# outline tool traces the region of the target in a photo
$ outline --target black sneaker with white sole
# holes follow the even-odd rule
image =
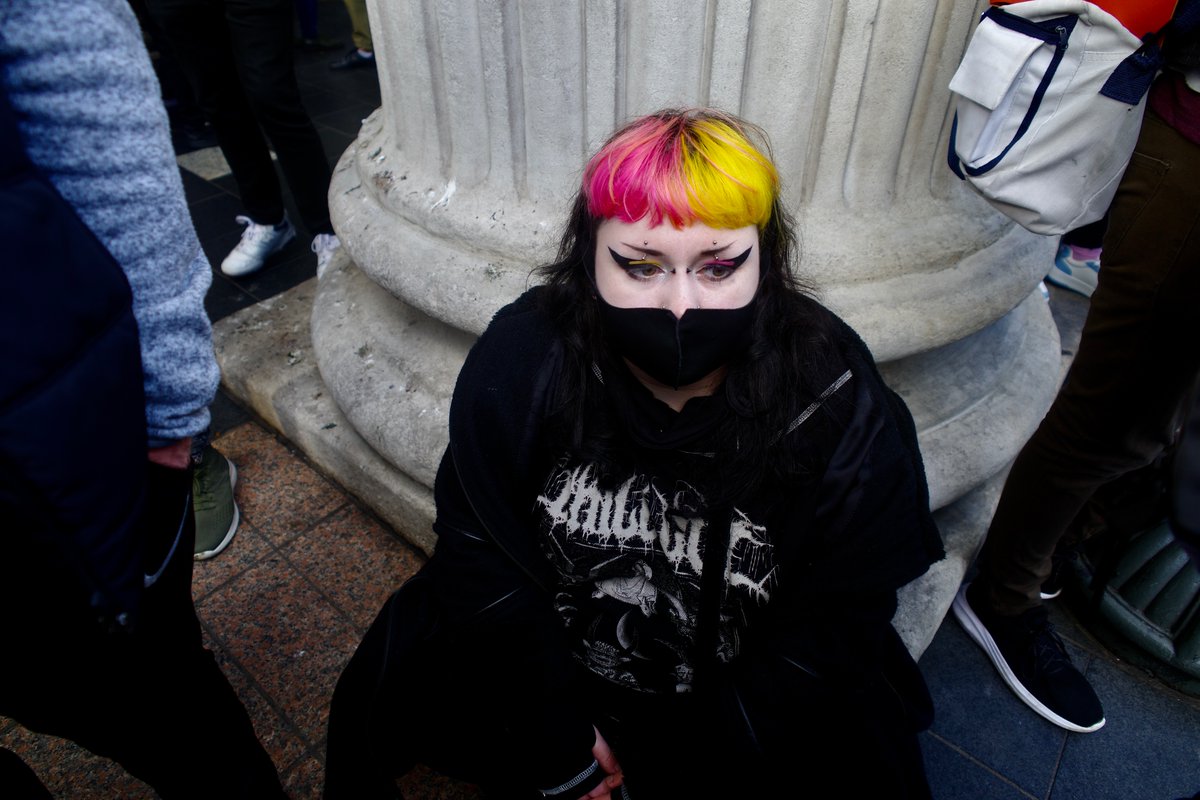
[[[1100,701],[1085,677],[1072,664],[1061,640],[1055,633],[1044,608],[1040,606],[1015,616],[996,615],[979,603],[971,604],[967,585],[959,590],[952,606],[955,617],[966,632],[985,652],[1005,682],[1019,698],[1045,719],[1067,730],[1082,733],[1094,732],[1104,725],[1105,719]]]

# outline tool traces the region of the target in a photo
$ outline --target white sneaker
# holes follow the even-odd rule
[[[261,269],[267,258],[285,247],[295,236],[295,229],[286,218],[277,226],[255,224],[249,217],[238,215],[235,220],[246,227],[239,242],[221,264],[221,272],[229,276],[243,276]]]
[[[340,247],[340,241],[336,234],[319,234],[312,240],[311,249],[316,255],[317,261],[316,275],[318,279],[323,275],[336,252]]]
[[[1055,263],[1045,278],[1054,284],[1090,298],[1097,286],[1101,263],[1099,259],[1076,259],[1070,246],[1062,243],[1057,252]]]

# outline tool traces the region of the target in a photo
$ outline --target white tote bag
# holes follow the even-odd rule
[[[1099,93],[1123,61],[1145,74],[1157,52],[1135,54],[1143,43],[1103,9],[1083,0],[1028,0],[1008,6],[992,6],[982,17],[950,86],[956,102],[956,115],[950,138],[949,159],[951,168],[998,209],[1036,234],[1059,234],[1101,218],[1107,210],[1136,144],[1145,105],[1145,90],[1115,92],[1123,101]]]

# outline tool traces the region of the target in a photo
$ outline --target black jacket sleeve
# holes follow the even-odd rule
[[[931,722],[931,702],[918,670],[891,625],[898,589],[921,574],[944,553],[929,507],[928,492],[912,419],[901,399],[883,384],[864,345],[852,335],[845,362],[849,377],[792,436],[799,446],[816,443],[825,467],[804,486],[793,487],[800,500],[780,538],[784,554],[779,589],[760,625],[748,632],[742,655],[727,667],[720,690],[720,714],[738,724],[734,748],[749,753],[769,753],[810,746],[812,737],[835,736],[835,726],[817,722],[877,714],[873,699],[883,692],[893,704],[890,721],[912,726],[896,736],[908,735]],[[864,765],[873,762],[866,739],[858,744]],[[860,719],[858,730],[878,729],[880,720]],[[890,747],[886,733],[875,744]]]
[[[450,412],[450,442],[435,482],[437,548],[427,568],[449,633],[458,648],[474,652],[486,668],[479,671],[480,679],[493,683],[496,696],[511,703],[512,730],[525,741],[531,787],[545,791],[567,784],[590,768],[595,733],[579,699],[565,633],[550,603],[548,568],[538,549],[529,499],[536,496],[536,486],[528,485],[539,475],[541,410],[554,377],[557,351],[550,331],[530,304],[528,296],[500,313],[471,351],[460,374]],[[580,785],[577,795],[593,787]]]

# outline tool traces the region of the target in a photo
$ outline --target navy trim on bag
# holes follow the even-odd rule
[[[1035,22],[1008,12],[997,6],[992,6],[981,15],[981,22],[988,17],[998,25],[1031,38],[1039,39],[1046,43],[1065,48],[1066,43],[1078,17],[1072,14],[1039,22]],[[1061,24],[1065,31],[1059,29]]]
[[[960,166],[960,160],[956,151],[956,141],[958,116],[956,111],[952,122],[952,126],[949,138],[947,160],[949,167],[960,180],[965,180],[966,177]]]
[[[951,169],[961,179],[965,179],[964,173],[973,177],[981,175],[996,167],[1028,130],[1040,107],[1041,102],[1064,56],[1069,38],[1079,18],[1073,14],[1039,22],[1034,22],[1007,12],[999,7],[991,7],[981,16],[981,23],[986,17],[1002,27],[1055,46],[1055,53],[1032,99],[1029,109],[1009,144],[993,159],[979,167],[972,167],[962,164],[956,152],[957,112],[953,120],[948,149],[948,162]]]
[[[1163,54],[1157,43],[1149,41],[1121,62],[1108,78],[1099,92],[1102,95],[1131,106],[1136,106],[1146,94],[1163,64]]]

